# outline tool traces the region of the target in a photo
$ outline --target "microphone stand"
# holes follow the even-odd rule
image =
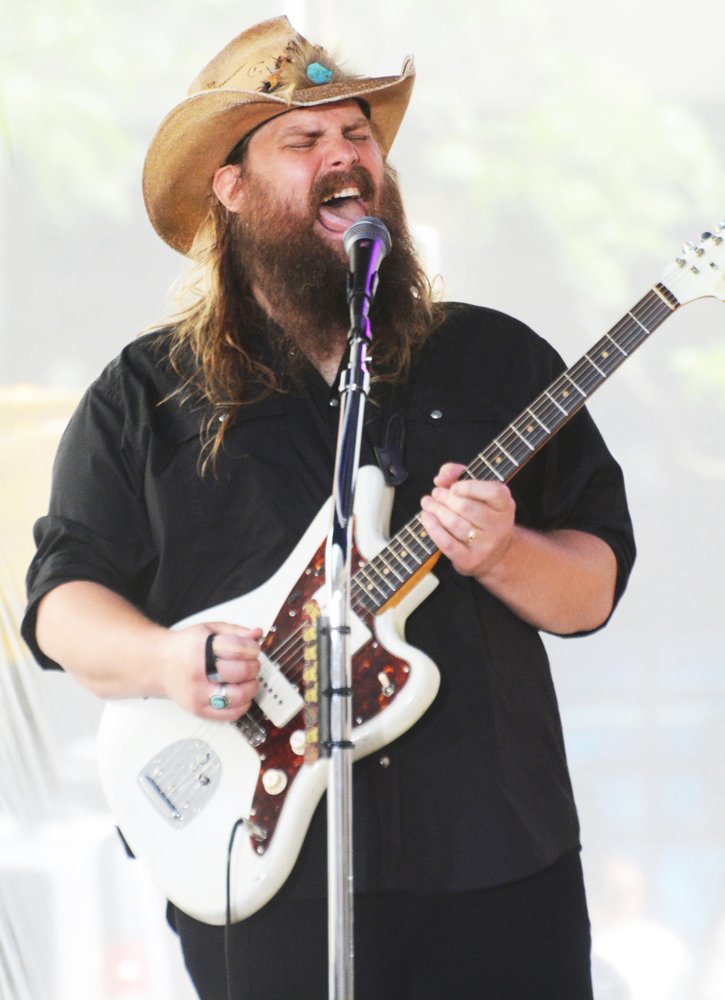
[[[366,315],[358,322],[353,322],[349,335],[349,362],[340,379],[340,416],[333,488],[333,518],[325,552],[326,610],[319,622],[318,657],[322,683],[320,689],[330,701],[326,717],[329,735],[320,734],[329,755],[329,778],[327,796],[329,1000],[354,1000],[354,955],[353,926],[354,922],[352,845],[352,678],[350,636],[350,587],[352,542],[352,513],[365,406],[370,381],[367,365],[370,326]]]
[[[352,516],[366,399],[371,385],[367,364],[371,333],[368,315],[378,286],[378,267],[391,246],[389,231],[379,219],[364,216],[350,226],[343,240],[350,262],[347,297],[350,310],[349,350],[347,366],[340,379],[340,415],[332,495],[332,522],[325,549],[325,598],[318,622],[317,635],[318,682],[320,695],[319,742],[320,754],[329,758],[327,795],[329,1000],[354,1000],[352,781],[353,746],[352,735],[353,689],[352,679],[350,590],[353,537]]]

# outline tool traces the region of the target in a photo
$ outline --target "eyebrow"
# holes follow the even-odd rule
[[[280,131],[280,137],[284,138],[298,136],[305,136],[313,138],[321,136],[325,130],[321,128],[309,125],[297,124],[291,123]],[[356,131],[364,127],[372,132],[371,122],[362,114],[360,118],[342,127],[343,134]]]

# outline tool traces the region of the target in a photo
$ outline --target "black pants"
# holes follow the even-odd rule
[[[355,907],[355,1000],[592,1000],[590,968],[590,932],[579,854],[571,853],[547,871],[512,884],[484,890],[438,895],[419,895],[395,892],[357,896]],[[278,896],[251,918],[232,927],[228,959],[232,982],[227,990],[223,929],[202,924],[175,910],[172,919],[181,937],[186,964],[202,1000],[326,1000],[328,995],[327,906],[325,901],[283,901]]]

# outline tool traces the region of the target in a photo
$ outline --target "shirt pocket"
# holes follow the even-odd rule
[[[430,393],[411,402],[406,415],[406,459],[410,475],[416,479],[423,477],[428,484],[443,463],[456,462],[468,465],[507,426],[508,416],[500,408],[487,405],[485,400],[467,398],[459,395]]]
[[[165,431],[163,444],[164,454],[152,464],[153,483],[148,492],[156,498],[158,515],[162,523],[175,525],[175,531],[181,538],[191,524],[220,524],[235,516],[242,524],[268,513],[270,485],[277,483],[280,453],[285,448],[284,409],[279,399],[269,399],[242,409],[226,432],[223,445],[214,463],[209,463],[202,474],[201,467],[200,420],[181,420]]]

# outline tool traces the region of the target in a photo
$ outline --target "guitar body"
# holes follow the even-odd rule
[[[300,636],[307,601],[322,601],[325,541],[331,515],[329,500],[281,568],[257,590],[189,617],[175,627],[213,620],[263,628],[264,689],[251,713],[237,724],[202,720],[163,698],[109,702],[102,716],[98,744],[101,785],[127,843],[165,894],[178,908],[207,923],[224,924],[226,917],[228,844],[239,820],[231,857],[231,921],[249,916],[271,899],[292,871],[313,813],[327,785],[328,760],[313,758],[305,744],[305,693],[302,684],[303,645]],[[382,608],[379,613],[353,616],[351,637],[355,760],[371,753],[405,732],[425,711],[436,695],[440,678],[432,660],[403,642],[405,618],[438,584],[430,573],[421,576],[394,607]],[[393,494],[376,468],[364,467],[358,475],[353,571],[384,547]]]

